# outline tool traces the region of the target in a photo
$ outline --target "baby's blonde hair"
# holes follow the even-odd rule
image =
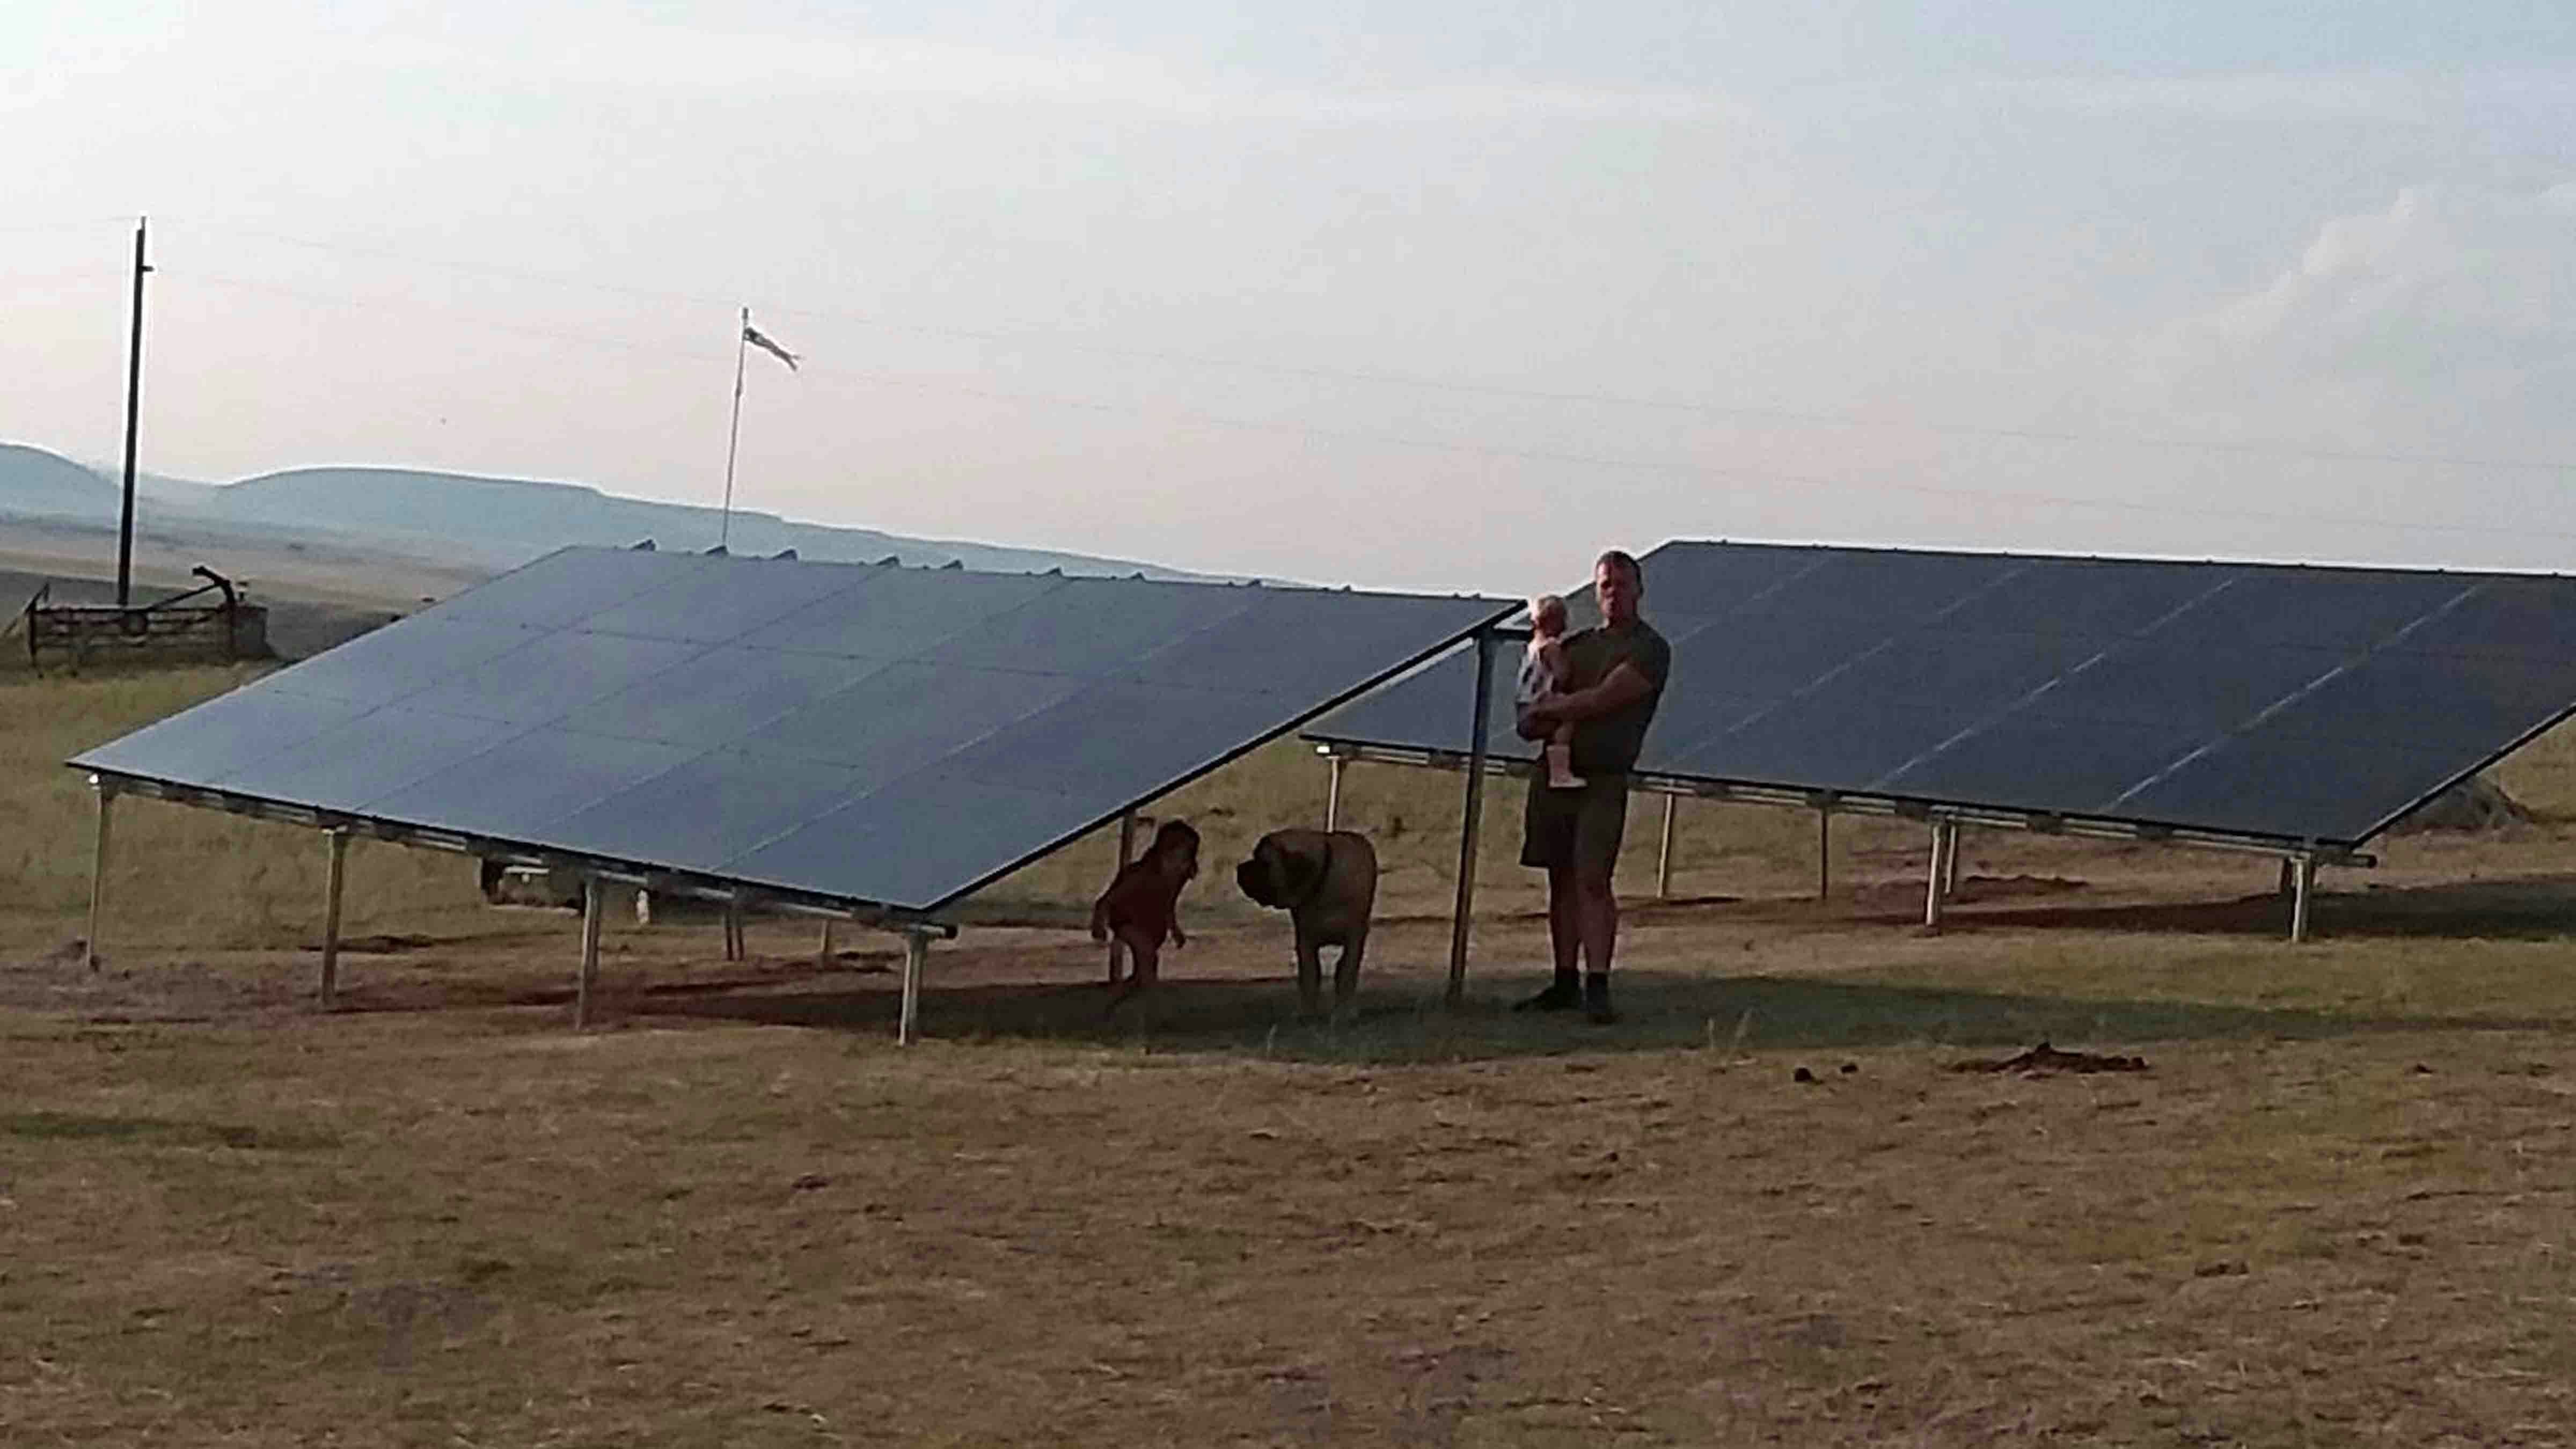
[[[1538,624],[1551,614],[1562,616],[1566,613],[1566,602],[1559,596],[1549,593],[1534,596],[1529,603],[1529,613],[1534,624]]]

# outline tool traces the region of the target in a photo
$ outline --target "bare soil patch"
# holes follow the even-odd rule
[[[724,963],[714,924],[611,928],[603,1031],[565,1029],[575,930],[548,911],[464,911],[415,925],[402,952],[344,962],[344,1010],[312,1010],[310,951],[129,952],[99,977],[42,956],[0,974],[0,1215],[12,1246],[0,1276],[0,1418],[13,1442],[1461,1444],[2566,1443],[2576,1430],[2568,1162],[2576,1027],[2559,941],[2370,932],[2303,949],[2228,931],[2150,934],[1970,905],[1939,939],[1892,931],[1861,904],[1773,898],[1636,913],[1619,1028],[1533,1020],[1503,1009],[1540,974],[1535,921],[1487,919],[1466,1008],[1442,1010],[1443,924],[1390,924],[1351,1029],[1297,1024],[1285,935],[1269,922],[1202,926],[1151,1015],[1105,1019],[1099,950],[1070,929],[979,929],[934,952],[923,1047],[896,1049],[892,942],[860,937],[823,959],[810,924],[754,922],[751,961]],[[1954,1073],[1959,1053],[2039,1041],[2055,1056],[2154,1054],[2153,1073]]]

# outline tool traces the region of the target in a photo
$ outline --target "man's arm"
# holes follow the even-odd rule
[[[1541,726],[1540,733],[1555,723],[1584,720],[1611,714],[1650,695],[1655,687],[1633,661],[1621,660],[1599,683],[1585,689],[1543,699],[1522,713],[1520,724],[1526,738],[1531,725]]]

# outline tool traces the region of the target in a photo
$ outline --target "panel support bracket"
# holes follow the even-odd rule
[[[89,927],[83,946],[84,968],[94,974],[101,962],[100,946],[103,924],[111,839],[112,807],[120,789],[117,781],[94,773],[89,779],[97,798]]]
[[[336,1000],[346,862],[350,834],[345,828],[333,827],[327,831],[326,897],[318,995],[319,1003],[327,1010]]]
[[[1483,786],[1490,762],[1488,724],[1494,665],[1495,631],[1486,628],[1473,636],[1476,664],[1470,751],[1467,760],[1459,859],[1445,1002],[1453,1007],[1463,1003],[1483,801]]]

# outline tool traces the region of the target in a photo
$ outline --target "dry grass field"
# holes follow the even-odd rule
[[[1209,831],[1212,868],[1184,906],[1196,928],[1151,1016],[1103,1021],[1097,951],[1071,927],[1109,852],[1090,840],[993,888],[933,958],[922,1047],[895,1048],[892,941],[848,936],[826,964],[808,922],[756,921],[750,962],[723,963],[714,925],[611,926],[604,1029],[567,1030],[575,923],[561,912],[482,907],[465,860],[361,845],[353,854],[343,1010],[310,1007],[323,849],[314,834],[137,801],[120,806],[106,970],[82,971],[90,802],[62,757],[236,682],[217,671],[0,685],[0,1138],[0,1443],[304,1445],[1357,1444],[2576,1444],[2576,737],[2545,739],[2502,772],[2542,822],[2500,837],[2396,839],[2378,872],[2330,872],[2313,945],[2285,945],[2268,861],[2022,837],[1974,836],[1952,930],[1919,935],[1920,827],[1839,822],[1834,899],[1813,901],[1813,820],[1782,812],[1685,805],[1674,900],[1633,904],[1617,1028],[1508,1014],[1543,969],[1534,893],[1513,867],[1515,786],[1493,802],[1468,1006],[1440,1009],[1457,778],[1355,768],[1346,800],[1391,867],[1361,1020],[1342,1031],[1294,1023],[1283,924],[1227,898],[1227,866],[1260,830],[1320,813],[1324,769],[1292,744],[1264,750],[1168,803]],[[2146,1058],[2145,1072],[2033,1076],[1952,1071],[2039,1043]],[[1651,890],[1656,806],[1635,816],[1626,883]]]

